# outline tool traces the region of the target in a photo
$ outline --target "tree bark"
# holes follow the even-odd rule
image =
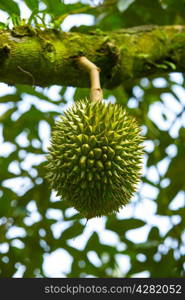
[[[79,56],[85,56],[101,69],[101,82],[103,87],[110,88],[116,87],[128,80],[133,80],[152,75],[158,75],[174,71],[185,72],[185,26],[147,26],[137,27],[111,32],[103,32],[98,30],[87,34],[83,34],[75,32],[67,33],[49,29],[43,31],[27,26],[17,27],[11,30],[0,30],[0,81],[11,85],[22,84],[41,86],[49,86],[55,84],[65,86],[89,87],[89,75],[81,70],[74,59]]]

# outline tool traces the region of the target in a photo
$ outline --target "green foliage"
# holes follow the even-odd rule
[[[103,277],[134,277],[142,271],[148,271],[150,277],[184,277],[184,246],[185,210],[184,206],[185,186],[184,164],[185,128],[184,120],[185,108],[184,98],[185,92],[185,83],[179,73],[177,82],[170,74],[159,78],[144,78],[139,81],[128,82],[113,90],[104,90],[105,99],[114,99],[129,111],[136,118],[143,129],[143,133],[146,137],[146,150],[145,158],[147,171],[143,173],[141,186],[131,204],[120,213],[103,219],[104,225],[102,230],[98,226],[98,219],[89,224],[91,220],[85,223],[76,212],[71,211],[68,203],[53,196],[45,179],[45,157],[47,150],[48,132],[54,127],[54,122],[64,110],[64,103],[68,102],[68,88],[58,88],[60,101],[48,96],[48,90],[36,87],[19,86],[7,93],[0,96],[0,141],[1,145],[0,158],[0,277],[12,277],[20,266],[24,266],[22,276],[27,277],[42,277],[47,275],[43,266],[45,255],[53,252],[58,249],[64,249],[72,258],[71,270],[64,276],[73,277],[84,277],[88,276]],[[154,24],[166,25],[171,24],[184,24],[184,0],[174,1],[170,0],[154,1],[143,0],[127,1],[127,7],[121,6],[125,1],[106,0],[102,3],[88,12],[96,17],[96,24],[93,28],[104,30],[122,29],[127,27]],[[32,11],[33,16],[37,16],[38,3],[45,3],[46,7],[41,13],[51,15],[52,20],[59,20],[59,27],[66,15],[78,9],[86,9],[82,3],[64,5],[63,1],[24,1]],[[11,17],[21,15],[18,6],[13,0],[0,1],[0,9],[7,12]],[[77,88],[73,97],[77,100],[87,95],[87,90]],[[120,262],[117,256],[130,259],[130,266],[128,270]],[[93,252],[97,257],[98,264],[92,261],[89,254]],[[89,232],[83,246],[80,239],[86,235],[86,228]],[[55,230],[60,224],[65,225],[57,235]],[[15,227],[21,231],[15,235],[11,235],[11,230],[15,231]],[[151,204],[155,208],[154,217],[150,214]],[[112,233],[117,241],[110,243]],[[1,91],[8,87],[1,85]],[[79,27],[78,31],[84,30],[84,27]],[[54,211],[58,217],[49,212]],[[147,193],[142,192],[146,187]],[[72,30],[78,30],[75,26]],[[90,225],[93,230],[89,231]]]
[[[45,28],[49,28],[60,29],[60,26],[65,19],[67,17],[72,14],[87,13],[91,13],[94,9],[90,5],[86,5],[81,3],[70,4],[64,4],[64,2],[59,0],[45,0],[41,1],[37,0],[32,0],[24,1],[27,6],[31,11],[30,16],[27,21],[26,19],[20,20],[20,10],[18,4],[11,0],[6,1],[1,1],[0,5],[0,9],[6,11],[10,16],[7,21],[7,25],[0,21],[0,28],[6,28],[6,26],[10,27],[13,26],[25,25],[23,23],[27,24],[31,24],[37,27]],[[39,7],[39,3],[43,4],[47,7],[40,10]]]
[[[114,30],[122,28],[126,28],[136,26],[151,24],[163,25],[178,24],[184,24],[185,17],[184,0],[176,1],[170,0],[165,1],[155,0],[151,1],[145,0],[137,0],[133,1],[129,0],[126,1],[122,0],[105,0],[103,6],[101,10],[102,18],[99,18],[98,27],[103,30]]]
[[[27,5],[30,10],[38,10],[39,6],[39,0],[26,0],[24,1],[26,5]]]
[[[6,12],[10,15],[14,14],[19,16],[20,15],[20,11],[19,7],[17,3],[11,0],[1,0],[0,3],[0,9]]]

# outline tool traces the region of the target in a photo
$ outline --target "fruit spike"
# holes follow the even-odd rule
[[[101,102],[89,102],[86,100],[80,100],[73,107],[65,112],[64,116],[58,121],[52,134],[51,145],[49,149],[48,162],[48,179],[51,187],[55,189],[62,199],[66,200],[84,216],[89,219],[95,217],[109,214],[116,212],[130,201],[136,189],[140,176],[143,147],[141,144],[143,139],[136,121],[128,115],[121,105]]]

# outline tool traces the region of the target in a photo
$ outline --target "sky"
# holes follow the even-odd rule
[[[135,243],[145,242],[146,238],[151,226],[156,225],[159,229],[162,236],[170,229],[171,223],[176,224],[180,221],[178,216],[173,216],[173,220],[170,220],[168,216],[155,216],[157,207],[154,201],[158,193],[157,189],[147,184],[140,184],[139,189],[140,200],[136,195],[132,200],[132,202],[119,212],[118,218],[123,219],[134,217],[139,218],[146,221],[147,225],[135,230],[131,230],[127,232],[127,237]],[[117,246],[120,250],[125,245],[119,242],[118,237],[115,233],[105,229],[105,217],[89,220],[82,235],[74,239],[70,240],[70,245],[82,250],[92,232],[98,232],[101,242],[108,244]],[[162,99],[166,106],[166,108],[159,102],[155,102],[151,107],[149,113],[150,118],[161,128],[166,130],[170,127],[181,108],[181,106],[171,94],[164,94]],[[43,266],[47,277],[65,277],[65,273],[69,271],[72,260],[71,256],[64,249],[59,249],[50,254],[45,254]],[[19,110],[20,114],[29,109],[30,106],[33,102],[41,111],[46,111],[52,107],[62,112],[74,103],[73,98],[75,88],[69,87],[64,95],[67,100],[67,104],[59,108],[55,105],[44,102],[40,103],[35,97],[25,95],[24,100],[20,103]],[[159,182],[159,174],[163,174],[167,168],[170,161],[167,157],[157,165],[157,169],[151,166],[147,171],[146,166],[147,157],[144,160],[143,174],[147,174],[147,178],[155,182]],[[94,21],[93,17],[89,15],[74,15],[66,18],[62,25],[62,30],[67,31],[74,25],[92,25]],[[52,229],[55,237],[59,236],[62,231],[70,225],[70,222],[62,222],[61,211],[48,208],[47,217],[56,219],[57,223],[53,225]],[[30,188],[30,183],[27,179],[23,180],[16,179],[5,182],[6,186],[10,187],[19,194],[23,193]],[[170,75],[174,82],[173,90],[179,95],[183,105],[185,105],[185,92],[180,85],[183,79],[180,73],[174,73]],[[27,207],[31,215],[25,219],[25,223],[29,225],[40,220],[40,218],[35,201],[31,201]],[[13,226],[7,233],[7,237],[15,237],[14,244],[18,247],[24,247],[18,238],[25,235],[24,229]],[[40,135],[43,141],[45,151],[49,145],[50,131],[46,122],[42,122],[40,128]],[[125,255],[117,255],[117,261],[123,273],[127,271],[130,265],[129,258]],[[35,160],[39,163],[46,158],[42,156],[38,157],[31,155],[23,160],[23,168],[30,169]],[[0,142],[1,146],[0,155],[6,157],[12,150],[12,146],[3,142],[2,134],[0,125]],[[49,97],[55,100],[60,98],[59,92],[60,86],[53,86],[44,90]],[[180,192],[170,205],[174,210],[184,206],[184,196]],[[3,83],[0,83],[0,96],[14,92],[14,88],[10,87]],[[176,138],[181,124],[182,120],[177,120],[170,130],[172,137]],[[21,4],[22,16],[27,19],[30,15],[30,11],[23,2],[15,1]],[[95,252],[90,251],[89,256],[90,261],[98,266],[99,260]],[[158,78],[153,81],[154,86],[159,87],[165,87],[166,83],[163,78]],[[152,152],[154,148],[153,141],[144,141],[145,150]],[[17,267],[18,271],[14,275],[14,277],[21,277],[24,271],[24,266],[18,265]],[[172,157],[176,155],[176,149],[175,145],[171,145],[168,150],[168,154]],[[18,141],[21,146],[28,142],[24,134],[19,136]],[[141,88],[135,86],[134,93],[136,97],[141,97],[143,92]],[[10,168],[16,175],[20,172],[15,162],[12,162]],[[7,104],[0,104],[0,116],[9,108]],[[129,100],[128,107],[137,107],[137,102],[134,98]],[[0,244],[0,251],[6,253],[7,249],[7,244]],[[6,13],[0,12],[0,21],[5,21],[7,17]],[[149,277],[148,272],[142,272],[136,277]],[[71,208],[68,211],[69,216],[74,214],[75,210]],[[114,103],[116,99],[112,96],[107,100]],[[161,184],[165,187],[169,182],[164,180]],[[139,258],[142,261],[146,258],[141,254]],[[165,108],[166,121],[162,116]],[[147,79],[143,79],[143,85],[147,84]],[[56,201],[55,193],[53,193],[53,201]],[[15,114],[14,119],[18,118],[19,114]],[[82,223],[86,221],[83,218]],[[23,150],[22,155],[25,155]]]

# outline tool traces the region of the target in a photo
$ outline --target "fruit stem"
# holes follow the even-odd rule
[[[103,94],[100,83],[100,69],[93,63],[84,56],[82,56],[77,58],[76,58],[80,66],[81,66],[89,73],[90,77],[90,100],[93,102],[102,101],[103,97]]]

